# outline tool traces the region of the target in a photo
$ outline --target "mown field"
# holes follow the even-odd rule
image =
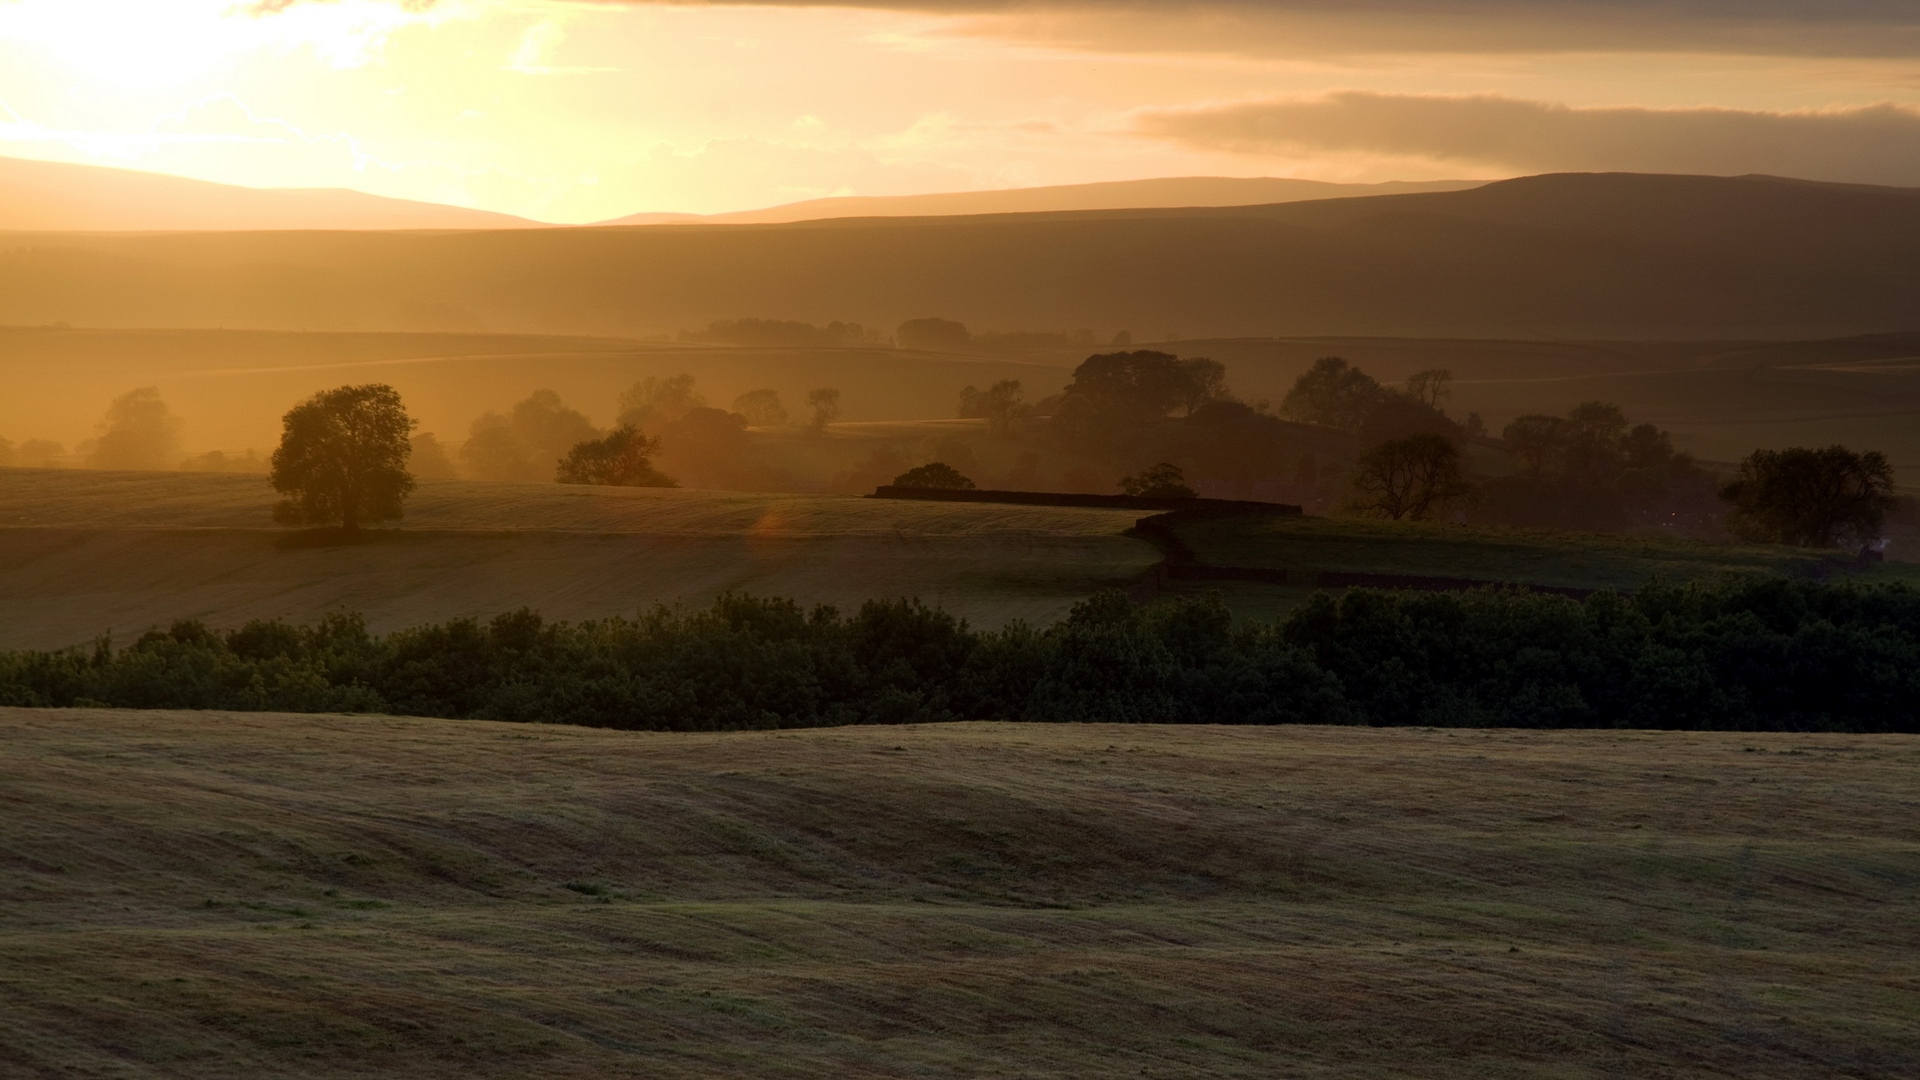
[[[258,617],[310,622],[329,610],[360,611],[377,631],[530,607],[555,620],[635,614],[658,603],[703,606],[724,591],[742,591],[852,607],[869,598],[915,595],[986,626],[1018,618],[1048,624],[1097,588],[1127,585],[1160,557],[1149,544],[1121,535],[1139,515],[1127,511],[916,503],[824,496],[424,481],[408,505],[405,529],[370,532],[355,545],[271,526],[271,492],[258,476],[0,469],[0,600],[9,616],[0,626],[0,648],[50,648],[86,642],[111,629],[119,641],[184,617],[230,627]]]
[[[0,710],[0,1071],[19,1076],[333,1077],[366,1076],[1910,1077],[1920,1068],[1920,748],[1912,737],[974,724],[723,735],[671,735],[371,717]]]

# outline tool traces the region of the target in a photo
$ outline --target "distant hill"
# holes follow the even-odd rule
[[[538,223],[513,216],[444,205],[387,198],[344,189],[258,189],[133,170],[0,157],[0,231],[110,231],[485,229],[531,227]]]
[[[1283,178],[1174,177],[1058,186],[901,196],[859,196],[816,199],[756,210],[712,215],[641,213],[599,223],[608,226],[672,224],[769,224],[851,217],[942,216],[1147,208],[1245,206],[1322,199],[1461,190],[1482,185],[1485,181],[1391,182],[1370,184],[1346,184]]]
[[[1226,208],[1132,209],[975,216],[848,219],[765,225],[490,230],[441,233],[50,235],[0,242],[0,323],[310,329],[473,329],[600,334],[668,333],[734,317],[850,321],[883,328],[929,314],[960,320],[977,330],[1093,330],[1101,340],[1124,328],[1136,338],[1355,335],[1561,339],[1810,339],[1914,330],[1920,318],[1920,191],[1758,178],[1559,173],[1499,182],[1472,189]]]

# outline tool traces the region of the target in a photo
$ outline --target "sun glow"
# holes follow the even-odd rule
[[[335,3],[294,5],[281,10],[266,10],[232,0],[14,0],[0,5],[0,38],[31,47],[75,76],[135,88],[168,88],[218,74],[259,49],[309,49],[335,68],[367,64],[388,36],[407,25],[458,17],[458,12],[442,4],[428,11],[372,0],[339,0]]]

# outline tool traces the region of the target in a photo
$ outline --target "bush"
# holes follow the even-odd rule
[[[637,618],[550,624],[528,610],[371,636],[357,616],[332,616],[311,628],[261,621],[224,633],[187,620],[116,651],[108,641],[65,651],[0,653],[0,705],[385,712],[659,730],[714,730],[979,719],[1180,723],[1317,723],[1920,732],[1920,593],[1910,588],[1759,579],[1598,594],[1583,601],[1511,590],[1435,593],[1360,590],[1318,595],[1280,624],[1236,623],[1218,597],[1141,607],[1112,592],[1093,596],[1045,631],[1019,623],[987,633],[915,600],[869,601],[851,616],[786,600],[727,595],[702,612],[658,608]]]

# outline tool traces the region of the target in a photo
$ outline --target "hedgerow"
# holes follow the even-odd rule
[[[364,711],[657,730],[717,730],[982,719],[1175,723],[1322,723],[1894,732],[1920,731],[1920,593],[1910,588],[1749,579],[1598,594],[1583,601],[1519,591],[1321,593],[1280,623],[1236,622],[1217,596],[1141,607],[1112,592],[1083,601],[1058,625],[981,631],[916,600],[870,601],[850,615],[780,599],[725,595],[704,611],[659,608],[638,617],[554,624],[527,610],[373,635],[357,615],[332,616],[311,627],[258,621],[224,633],[187,620],[117,649],[104,640],[82,649],[0,654],[0,704],[296,711]]]

